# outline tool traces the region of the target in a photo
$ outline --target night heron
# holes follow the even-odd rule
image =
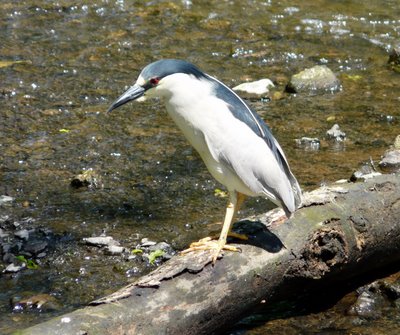
[[[301,190],[297,181],[290,169],[286,158],[280,146],[263,120],[233,91],[217,79],[203,72],[192,64],[182,60],[164,59],[147,65],[140,74],[136,82],[109,107],[110,111],[132,100],[144,101],[146,98],[159,97],[164,100],[167,111],[190,143],[198,152],[213,177],[227,188],[230,198],[221,232],[218,241],[206,238],[192,244],[188,250],[211,249],[214,264],[222,249],[237,251],[235,247],[226,244],[227,237],[230,232],[233,220],[245,196],[262,196],[282,207],[289,218],[301,202]]]

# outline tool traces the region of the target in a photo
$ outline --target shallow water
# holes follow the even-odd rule
[[[15,218],[33,217],[36,225],[47,227],[60,236],[60,243],[38,270],[27,270],[15,275],[2,275],[0,287],[0,333],[45,319],[52,313],[12,313],[8,302],[10,297],[27,292],[53,294],[63,303],[58,313],[73,309],[124,284],[129,280],[125,272],[130,265],[81,245],[81,238],[106,232],[125,245],[134,247],[142,237],[168,242],[177,250],[209,232],[209,224],[222,220],[226,199],[214,196],[215,188],[222,188],[211,178],[196,153],[191,149],[167,116],[160,102],[131,104],[110,114],[105,112],[110,103],[134,81],[143,66],[156,59],[170,57],[187,59],[232,87],[244,81],[268,77],[276,83],[276,92],[282,92],[291,75],[316,64],[327,64],[342,81],[342,91],[335,94],[283,94],[281,99],[249,101],[269,124],[288,156],[293,171],[304,189],[312,189],[320,184],[348,177],[364,162],[377,162],[399,133],[399,75],[387,67],[388,53],[399,41],[400,9],[397,1],[167,1],[131,2],[121,1],[82,1],[45,1],[1,2],[0,7],[0,172],[0,193],[15,197],[13,205],[0,208],[2,212]],[[99,188],[81,191],[72,189],[69,184],[73,176],[91,168],[99,177]],[[270,209],[269,202],[251,198],[241,213],[242,217]],[[336,122],[347,135],[347,141],[339,144],[325,140],[325,132]],[[308,150],[296,146],[295,139],[304,136],[321,138],[321,150]],[[140,274],[152,268],[142,264],[135,264]]]

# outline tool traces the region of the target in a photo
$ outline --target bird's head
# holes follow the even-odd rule
[[[161,96],[167,92],[171,83],[171,77],[178,74],[183,74],[191,76],[197,79],[204,78],[206,75],[192,64],[182,60],[170,59],[164,59],[152,63],[148,65],[143,69],[134,85],[132,86],[111,104],[108,110],[109,112],[123,105],[128,102],[133,100],[144,101],[148,97],[152,97]]]

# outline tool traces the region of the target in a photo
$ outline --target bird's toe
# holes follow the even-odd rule
[[[206,237],[196,242],[191,243],[188,249],[181,251],[181,254],[186,254],[192,252],[203,250],[208,250],[211,252],[213,265],[214,264],[221,254],[221,252],[224,250],[236,252],[241,252],[241,249],[232,245],[229,245],[225,243],[221,243],[221,241],[216,241],[211,239],[213,238],[210,237]]]

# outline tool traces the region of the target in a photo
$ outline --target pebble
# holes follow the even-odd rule
[[[400,149],[400,135],[399,135],[395,138],[394,145],[394,149]]]
[[[239,85],[234,87],[233,90],[257,95],[264,95],[269,92],[269,88],[271,88],[275,87],[273,83],[270,79],[261,79],[261,80],[250,82],[243,83]]]
[[[83,239],[88,245],[92,245],[100,247],[105,246],[115,246],[119,245],[119,242],[113,239],[113,237],[109,236],[98,236],[100,237],[95,237],[83,238]]]
[[[112,256],[116,255],[120,255],[124,252],[125,248],[121,246],[113,245],[109,245],[111,246],[107,246],[105,252],[108,255],[112,255]]]
[[[368,291],[364,291],[358,296],[357,300],[350,309],[348,313],[351,315],[355,315],[361,317],[372,319],[378,317],[380,313],[379,314],[377,306],[378,304],[378,299],[377,295],[373,293]]]
[[[5,195],[1,195],[0,198],[0,205],[8,203],[14,201],[14,198],[10,196]]]
[[[363,173],[359,171],[355,171],[351,177],[350,176],[350,181],[354,182],[357,181],[365,181],[369,179],[371,179],[381,175],[382,174],[378,172],[374,172],[367,174],[361,174]]]
[[[326,133],[327,137],[333,139],[338,142],[344,141],[346,137],[346,133],[341,130],[338,124],[334,124],[331,129],[329,129]]]
[[[1,228],[0,229],[0,239],[6,237],[7,237],[10,235],[6,232]]]
[[[388,62],[389,66],[396,72],[400,72],[400,48],[398,47],[394,47],[390,52]]]
[[[375,177],[380,175],[382,174],[374,170],[374,168],[369,164],[364,164],[356,171],[351,175],[350,180],[352,182],[363,181],[363,182],[367,180]]]
[[[149,251],[153,251],[160,250],[167,251],[172,248],[171,247],[168,243],[164,242],[159,242],[149,247]]]
[[[15,236],[19,238],[27,241],[29,238],[29,233],[27,229],[23,229],[21,230],[17,231],[14,233],[14,237]]]
[[[392,173],[395,172],[400,171],[400,149],[396,149],[394,150],[390,150],[386,152],[379,163],[379,167],[386,172]]]
[[[24,245],[23,250],[29,253],[31,253],[35,255],[38,254],[44,250],[45,250],[48,245],[49,244],[45,241],[36,240],[33,240],[29,241]]]
[[[173,249],[168,243],[164,242],[160,242],[148,248],[148,249],[150,253],[155,251],[158,250],[163,250],[164,252],[164,254],[162,256],[163,259],[170,259],[175,253]]]
[[[8,265],[3,271],[3,272],[8,273],[14,273],[18,272],[24,268],[25,268],[25,264],[19,265],[15,265],[12,263]]]
[[[143,247],[149,247],[154,245],[157,244],[156,242],[152,241],[147,238],[143,238],[141,241],[140,245],[138,246]]]
[[[11,298],[11,305],[14,312],[20,312],[29,310],[52,311],[56,311],[62,309],[62,304],[53,296],[49,294],[43,293],[38,293],[40,294],[33,295],[23,298],[19,296],[15,296]]]
[[[16,256],[8,251],[9,250],[5,251],[4,250],[4,246],[3,249],[4,254],[2,259],[4,263],[14,263],[12,262],[16,261]]]
[[[388,62],[389,64],[393,64],[400,65],[400,48],[398,47],[394,47],[390,52]]]
[[[70,184],[73,188],[77,188],[76,189],[85,187],[92,188],[100,188],[101,186],[100,178],[98,174],[94,170],[90,169],[87,170],[83,172],[83,173],[76,176],[72,179]]]

